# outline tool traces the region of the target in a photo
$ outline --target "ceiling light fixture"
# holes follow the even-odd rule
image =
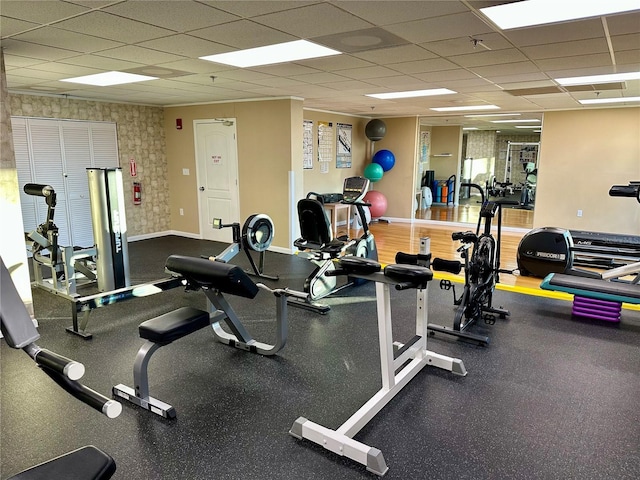
[[[478,110],[486,110],[499,109],[500,107],[493,105],[473,105],[471,106],[466,106],[446,107],[442,107],[430,108],[430,110],[441,112],[466,111],[465,110],[471,111]]]
[[[461,130],[465,131],[474,130],[478,130],[478,128],[476,127],[463,127],[463,129]]]
[[[108,86],[132,83],[157,79],[157,77],[148,76],[122,72],[116,71],[103,72],[103,73],[65,79],[61,79],[60,81],[98,86]]]
[[[473,114],[465,115],[466,118],[473,118],[492,117],[498,117],[515,116],[519,116],[522,114],[518,113],[493,113],[491,114]]]
[[[478,9],[502,30],[538,25],[561,22],[618,13],[640,9],[638,0],[618,0],[596,1],[574,0],[564,0],[560,2],[556,0],[528,0],[494,6]]]
[[[431,96],[453,94],[457,93],[457,92],[444,88],[437,89],[418,90],[410,91],[394,92],[375,94],[365,94],[365,96],[381,99],[387,99],[410,98],[416,97]]]
[[[572,77],[559,78],[553,79],[558,83],[565,86],[606,83],[640,79],[640,72],[630,72],[626,73],[610,74]]]
[[[541,127],[538,125],[518,125],[514,127],[520,129],[531,129],[531,128],[535,129],[539,129]]]
[[[584,105],[596,104],[617,103],[640,102],[640,96],[636,97],[625,97],[603,98],[579,100],[579,104],[580,103]]]
[[[508,120],[492,120],[491,123],[540,123],[540,120],[536,119],[512,119]]]
[[[199,57],[200,59],[242,68],[274,64],[341,54],[342,52],[335,50],[304,40],[298,40],[283,43],[248,49],[214,55]]]

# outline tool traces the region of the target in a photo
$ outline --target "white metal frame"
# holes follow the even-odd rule
[[[382,453],[379,449],[353,439],[356,434],[386,405],[426,366],[434,366],[462,376],[467,373],[462,360],[438,354],[427,349],[428,301],[427,288],[417,290],[416,320],[416,335],[406,345],[393,341],[390,293],[390,286],[397,283],[380,272],[372,275],[351,275],[376,282],[377,311],[382,388],[335,431],[300,416],[295,422],[288,433],[299,439],[307,439],[341,456],[345,456],[366,466],[369,471],[381,476],[389,471]],[[421,251],[428,251],[429,238],[421,238]]]

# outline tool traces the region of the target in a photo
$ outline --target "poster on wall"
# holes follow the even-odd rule
[[[336,168],[351,168],[352,164],[352,125],[348,124],[337,123],[336,164]]]
[[[420,162],[425,163],[429,161],[429,153],[430,141],[429,137],[430,133],[429,131],[421,131],[420,134]]]
[[[313,121],[307,120],[303,120],[303,169],[313,169]]]
[[[318,160],[320,163],[320,169],[321,173],[328,173],[329,169],[329,163],[332,159],[334,140],[333,122],[326,122],[318,121]]]

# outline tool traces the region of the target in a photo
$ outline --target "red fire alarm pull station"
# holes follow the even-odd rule
[[[181,130],[182,128],[182,120],[181,118],[177,118],[176,121],[176,128],[177,130]]]
[[[136,162],[134,158],[130,158],[130,175],[133,177],[137,176],[137,167]]]

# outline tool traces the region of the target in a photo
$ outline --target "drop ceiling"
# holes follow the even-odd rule
[[[499,113],[519,112],[522,118],[541,118],[545,110],[582,109],[579,99],[640,96],[640,80],[579,89],[561,88],[552,78],[640,71],[640,11],[550,25],[502,31],[486,20],[478,9],[507,1],[215,1],[199,0],[149,1],[65,0],[31,1],[2,0],[0,7],[0,44],[4,50],[9,93],[60,95],[84,99],[161,106],[282,97],[304,98],[304,107],[370,117],[421,116],[422,123],[495,129],[489,118],[466,118],[462,113],[442,114],[429,108],[491,104],[501,107]],[[241,69],[198,59],[202,56],[290,41],[304,38],[340,50],[345,54],[284,64]],[[157,76],[158,80],[111,87],[94,87],[60,82],[65,78],[100,73],[108,69]],[[459,93],[453,95],[380,101],[364,94],[449,87]]]

